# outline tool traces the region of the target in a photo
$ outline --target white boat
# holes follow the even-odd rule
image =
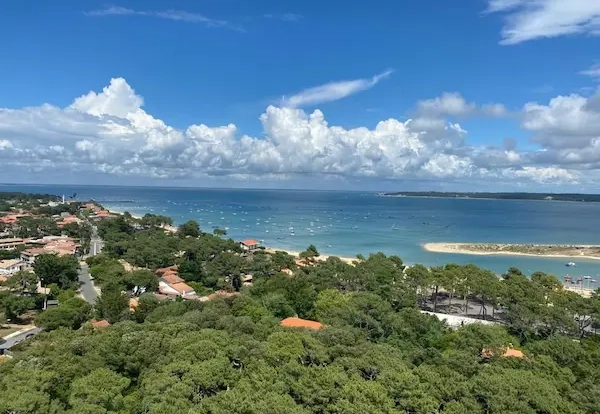
[[[571,267],[575,266],[577,265],[573,262],[569,262],[565,265]]]

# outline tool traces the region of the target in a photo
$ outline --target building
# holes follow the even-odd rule
[[[171,266],[166,268],[157,269],[156,273],[159,278],[159,291],[161,294],[177,296],[184,298],[190,298],[196,296],[196,293],[194,289],[185,283],[185,281],[178,276],[178,270],[177,266]]]
[[[97,320],[95,320],[91,321],[91,326],[94,328],[103,328],[110,327],[111,325],[108,320],[104,319],[102,320],[95,321]]]
[[[88,202],[80,206],[81,211],[82,210],[91,210],[95,211],[96,210],[100,210],[100,208],[93,202]]]
[[[111,213],[107,210],[99,210],[89,216],[89,218],[94,221],[99,221],[103,220],[117,217],[118,215]]]
[[[26,263],[19,259],[10,259],[6,260],[0,260],[0,275],[11,275],[21,270],[25,267]]]
[[[299,328],[309,329],[313,330],[317,330],[322,328],[325,326],[321,323],[316,321],[307,320],[295,317],[290,317],[283,319],[279,324],[284,327]]]
[[[0,250],[13,250],[18,247],[25,245],[25,240],[21,238],[2,238],[4,239],[0,239]]]
[[[6,225],[10,225],[15,224],[18,220],[17,216],[15,215],[8,215],[0,217],[0,224]]]
[[[0,216],[0,224],[5,225],[12,225],[17,224],[17,223],[20,218],[27,217],[31,217],[31,213],[22,213],[16,214],[12,213],[14,214],[9,214],[2,216]]]
[[[248,251],[252,251],[256,250],[259,246],[259,242],[253,239],[247,239],[240,242],[240,247],[244,250]]]
[[[522,358],[525,356],[523,352],[519,350],[513,348],[512,344],[509,344],[509,346],[500,350],[500,357],[507,357]],[[487,359],[493,357],[499,353],[491,349],[487,349],[483,348],[481,352],[482,358]]]
[[[35,261],[36,257],[42,254],[57,254],[60,256],[72,255],[73,257],[77,252],[80,245],[70,238],[64,237],[53,237],[49,236],[48,238],[39,239],[31,242],[42,246],[40,247],[35,247],[23,250],[21,253],[21,260],[25,262],[28,265],[32,265]]]
[[[68,224],[74,223],[78,224],[82,222],[82,220],[75,216],[66,214],[68,215],[61,216],[61,220],[56,223],[59,228],[61,228]]]

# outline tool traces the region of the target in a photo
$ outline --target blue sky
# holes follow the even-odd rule
[[[493,0],[347,1],[342,4],[321,1],[285,2],[271,0],[137,1],[82,1],[37,2],[26,0],[3,2],[0,18],[0,34],[5,40],[0,75],[0,153],[24,172],[7,181],[51,180],[189,185],[200,179],[208,185],[310,187],[317,180],[325,186],[393,186],[400,184],[478,188],[495,179],[499,188],[593,188],[600,161],[600,134],[593,105],[585,105],[597,97],[600,6],[589,0]],[[225,139],[210,129],[210,156],[189,127],[197,124],[212,128],[235,125]],[[301,120],[318,109],[328,125],[343,128],[344,134],[329,129],[323,138],[322,125]],[[163,123],[155,130],[140,126],[140,115]],[[393,132],[376,132],[379,121],[396,120]],[[97,94],[86,106],[74,105],[74,100],[93,91]],[[568,120],[574,117],[591,124],[574,131]],[[113,78],[123,80],[103,93]],[[552,100],[562,96],[572,100],[560,103]],[[140,97],[139,104],[131,103],[131,94]],[[487,148],[494,146],[492,161]],[[442,122],[433,131],[431,122]],[[241,143],[245,134],[252,142]],[[122,133],[112,128],[121,124]],[[526,107],[536,101],[539,107]]]

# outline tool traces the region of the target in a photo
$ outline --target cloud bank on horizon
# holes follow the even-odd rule
[[[388,179],[463,179],[475,181],[519,182],[537,184],[586,184],[598,179],[600,167],[600,90],[590,98],[578,95],[559,96],[546,103],[527,103],[517,114],[523,129],[531,132],[539,150],[519,151],[511,139],[494,146],[470,145],[467,132],[456,122],[450,122],[449,116],[489,116],[502,118],[509,115],[505,107],[497,103],[479,104],[467,101],[459,93],[446,93],[438,97],[417,102],[412,117],[404,122],[396,119],[381,120],[373,129],[362,127],[351,129],[329,125],[323,112],[317,109],[309,113],[297,108],[268,106],[260,118],[265,137],[239,136],[235,124],[213,127],[198,123],[179,130],[143,110],[144,99],[122,78],[115,78],[100,92],[90,92],[75,99],[70,106],[62,108],[49,104],[18,109],[0,109],[0,159],[3,164],[22,169],[39,171],[67,166],[73,172],[96,171],[122,176],[144,176],[160,178],[203,177],[230,177],[236,179],[282,179],[309,174]]]
[[[531,101],[517,107],[508,107],[502,102],[470,102],[459,92],[447,91],[435,96],[418,100],[403,120],[392,118],[382,119],[373,127],[362,126],[351,128],[330,124],[318,106],[350,97],[373,88],[380,88],[394,76],[391,69],[369,77],[336,81],[306,88],[267,107],[259,117],[263,133],[258,136],[242,135],[234,123],[218,126],[196,123],[183,128],[174,127],[144,109],[144,100],[123,77],[115,77],[100,91],[91,91],[73,99],[70,105],[62,107],[48,103],[20,108],[0,108],[0,162],[13,173],[63,170],[76,174],[92,172],[114,176],[171,179],[229,178],[236,180],[286,180],[301,177],[332,177],[344,179],[435,180],[485,185],[491,182],[527,188],[561,185],[576,189],[596,188],[600,175],[600,90],[559,95],[544,102]],[[500,43],[507,46],[547,38],[578,35],[587,37],[600,36],[600,0],[488,0],[484,15],[499,14],[503,20]],[[104,18],[123,16],[140,16],[242,31],[242,27],[227,20],[218,20],[196,13],[178,10],[138,10],[114,6],[84,13],[89,17]],[[517,122],[530,139],[525,147],[519,147],[515,139],[507,136],[502,142],[479,144],[482,140],[472,136],[463,125],[468,120]],[[593,81],[600,81],[600,65],[593,62],[578,72]],[[263,19],[297,22],[304,16],[289,13],[261,15]]]

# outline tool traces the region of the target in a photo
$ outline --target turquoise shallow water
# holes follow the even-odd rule
[[[562,276],[567,273],[576,276],[589,275],[600,280],[600,261],[571,259],[577,263],[576,267],[568,268],[564,265],[570,259],[555,259],[515,256],[481,256],[433,253],[423,250],[422,244],[428,242],[475,242],[600,244],[600,203],[573,203],[563,202],[391,197],[378,197],[373,193],[306,191],[209,189],[83,186],[51,186],[10,185],[0,187],[0,191],[46,192],[60,194],[77,194],[79,199],[93,198],[112,209],[140,214],[151,213],[171,216],[177,224],[190,219],[198,220],[204,230],[210,231],[214,227],[228,228],[228,235],[235,239],[252,238],[263,241],[264,245],[302,251],[308,244],[315,244],[321,253],[348,256],[380,251],[401,256],[405,262],[438,265],[450,262],[474,263],[502,274],[509,266],[515,266],[528,273],[538,270]]]

